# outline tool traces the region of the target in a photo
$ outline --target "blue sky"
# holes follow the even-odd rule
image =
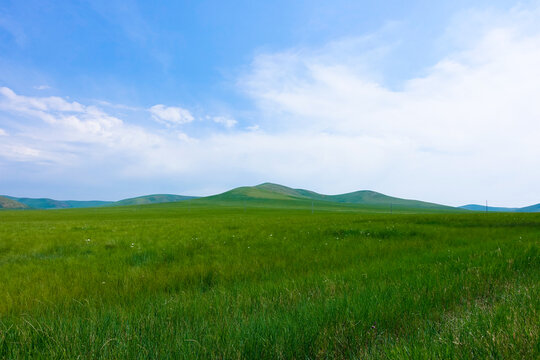
[[[337,1],[169,1],[151,2],[121,1],[0,1],[0,194],[71,199],[116,199],[149,193],[212,194],[232,187],[269,181],[331,193],[370,189],[393,195],[457,205],[488,200],[493,204],[517,206],[540,202],[538,149],[540,77],[536,77],[540,50],[539,2],[496,1]]]

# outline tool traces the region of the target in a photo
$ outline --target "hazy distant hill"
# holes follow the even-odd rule
[[[108,204],[108,206],[118,206],[137,205],[150,204],[171,202],[175,202],[198,198],[191,196],[175,195],[171,194],[152,194],[154,195],[149,195],[126,199],[122,200],[112,203]]]
[[[486,210],[486,206],[484,205],[470,204],[462,206],[460,208],[473,211],[481,211],[485,212]],[[488,211],[497,212],[514,212],[518,209],[516,208],[496,207],[492,207],[488,206]]]
[[[5,197],[16,201],[25,205],[29,208],[38,209],[51,209],[74,208],[81,208],[102,206],[111,203],[107,201],[82,201],[68,200],[64,201],[56,200],[48,198],[18,198],[9,196],[5,196]]]
[[[529,206],[520,208],[497,207],[492,207],[488,206],[487,211],[490,212],[540,212],[540,204],[539,204]],[[473,211],[478,211],[485,212],[486,208],[484,205],[471,204],[465,205],[460,207],[460,208]]]
[[[187,196],[164,194],[156,194],[154,195],[150,195],[126,199],[115,202],[111,201],[87,201],[65,200],[56,200],[48,198],[19,198],[8,196],[1,196],[0,199],[5,199],[5,201],[10,201],[10,203],[5,206],[0,206],[0,208],[21,208],[42,209],[56,209],[81,208],[111,206],[116,206],[137,205],[169,202],[173,202],[191,199],[196,197]],[[15,205],[19,203],[18,207]]]
[[[264,183],[256,186],[246,187],[240,187],[215,196],[208,197],[208,199],[223,200],[238,200],[261,199],[289,200],[298,199],[339,203],[357,204],[360,205],[393,206],[401,208],[415,208],[439,210],[456,210],[452,207],[426,202],[392,197],[372,191],[366,190],[337,195],[326,195],[303,189],[294,189],[281,185],[270,183]]]
[[[519,208],[518,207],[517,212],[540,212],[540,203],[538,204],[537,204],[525,207]]]
[[[0,196],[0,209],[24,209],[29,207],[26,205],[10,198],[2,196]]]

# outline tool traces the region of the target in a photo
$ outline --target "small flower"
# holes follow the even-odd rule
[[[134,242],[133,244],[132,242],[130,247],[133,248],[135,246]]]
[[[84,241],[89,242],[92,240],[89,238],[88,238]]]

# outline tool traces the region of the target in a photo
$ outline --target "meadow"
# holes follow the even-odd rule
[[[204,199],[167,204],[90,209],[0,211],[0,359],[34,358],[72,359],[76,358],[183,359],[212,358],[241,359],[403,359],[418,358],[537,359],[540,355],[540,214],[492,213],[418,213],[395,207],[390,214],[386,208],[324,203],[307,201],[214,201]]]

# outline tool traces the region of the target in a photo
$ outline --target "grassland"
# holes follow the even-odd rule
[[[405,208],[370,207],[315,202],[312,214],[311,201],[223,198],[167,204],[111,208],[46,211],[0,211],[0,358],[149,358],[170,359],[221,358],[369,359],[452,358],[535,359],[539,358],[540,214],[411,213]]]

